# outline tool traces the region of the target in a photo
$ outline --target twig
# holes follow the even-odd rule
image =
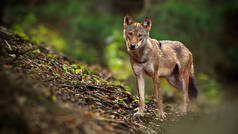
[[[5,40],[4,40],[6,45],[7,45],[9,51],[12,51],[12,49],[8,42]]]

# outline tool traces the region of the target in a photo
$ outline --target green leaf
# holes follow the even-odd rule
[[[80,69],[76,69],[75,72],[77,74],[79,74],[80,73]]]

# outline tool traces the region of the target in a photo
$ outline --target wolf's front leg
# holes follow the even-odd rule
[[[166,118],[166,114],[163,110],[162,100],[162,96],[161,92],[160,85],[159,75],[157,74],[155,74],[154,78],[153,76],[154,87],[156,94],[156,101],[158,102],[156,102],[158,109],[158,113],[161,118]]]
[[[137,85],[138,94],[139,98],[139,106],[138,111],[133,115],[136,116],[143,116],[144,108],[145,107],[144,102],[144,82],[143,73],[139,73],[141,74],[136,75]]]

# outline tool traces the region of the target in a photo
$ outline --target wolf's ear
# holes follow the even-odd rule
[[[150,30],[152,23],[150,17],[146,17],[142,23],[142,26],[147,29],[148,29],[148,32]]]
[[[125,27],[134,23],[134,22],[131,16],[127,14],[124,18],[124,27]]]

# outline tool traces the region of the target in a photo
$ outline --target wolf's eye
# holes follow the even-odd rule
[[[128,32],[129,35],[131,36],[133,33],[132,32]]]
[[[139,37],[140,37],[143,35],[141,34],[136,35]]]

